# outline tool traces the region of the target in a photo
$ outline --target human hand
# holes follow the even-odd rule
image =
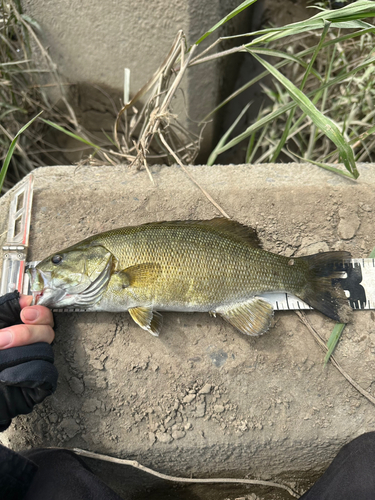
[[[11,297],[3,302],[4,297],[0,297],[0,350],[42,342],[52,343],[54,336],[53,328],[54,324],[53,316],[51,310],[43,306],[30,306],[32,300],[32,296],[21,295],[17,304],[16,297]]]
[[[30,306],[33,297],[27,296],[19,296],[18,292],[0,297],[0,431],[4,430],[10,425],[11,419],[17,415],[31,412],[34,406],[42,401],[56,389],[58,373],[53,364],[54,358],[52,349],[49,344],[53,341],[54,337],[52,312],[44,306]]]

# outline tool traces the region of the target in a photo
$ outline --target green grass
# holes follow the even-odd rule
[[[335,11],[323,9],[309,19],[281,27],[273,27],[242,35],[252,37],[251,41],[237,47],[237,51],[250,53],[266,70],[252,79],[215,108],[205,119],[209,118],[220,109],[267,75],[272,75],[274,83],[273,89],[264,89],[270,103],[264,106],[255,122],[236,135],[225,133],[211,153],[208,164],[212,165],[220,154],[235,147],[242,147],[245,160],[273,162],[282,160],[308,161],[328,170],[356,179],[359,175],[356,166],[356,161],[375,161],[375,142],[371,130],[375,92],[373,81],[375,54],[375,27],[370,21],[375,15],[375,3],[367,0],[360,0]],[[219,57],[230,57],[234,49],[213,54],[207,49],[201,57],[195,57],[192,64],[201,64]],[[345,170],[340,167],[340,162],[344,164]]]
[[[159,139],[158,133],[163,133],[173,151],[186,163],[194,161],[201,136],[191,135],[175,118],[171,105],[171,99],[186,68],[239,52],[250,54],[265,69],[212,110],[207,119],[265,76],[272,75],[273,87],[263,89],[267,100],[259,110],[257,119],[244,130],[240,129],[241,119],[247,112],[247,105],[210,153],[208,165],[215,163],[219,155],[233,148],[241,148],[245,162],[306,161],[355,180],[358,176],[356,161],[375,161],[375,144],[373,124],[375,91],[373,83],[375,56],[375,28],[371,21],[375,14],[375,2],[360,0],[335,11],[324,8],[307,20],[280,27],[271,27],[252,32],[225,38],[242,44],[229,50],[216,52],[220,39],[197,55],[201,42],[257,0],[246,0],[204,34],[186,52],[184,36],[179,32],[166,60],[141,90],[120,112],[116,121],[114,137],[106,137],[110,146],[103,147],[79,125],[72,109],[65,97],[56,69],[38,38],[39,25],[21,13],[20,4],[0,0],[0,11],[3,21],[0,26],[0,157],[4,162],[15,135],[40,111],[44,110],[44,120],[36,120],[31,127],[26,127],[12,154],[2,186],[3,192],[34,168],[48,163],[54,164],[55,149],[43,141],[49,126],[79,141],[91,155],[88,161],[96,165],[127,163],[136,166],[173,161]],[[64,113],[53,109],[40,82],[45,72],[61,90]],[[30,49],[31,39],[45,62],[43,67],[35,66]],[[164,109],[157,122],[159,132],[154,131],[155,109]],[[134,105],[142,97],[145,104],[136,110]],[[163,74],[167,66],[172,73]]]
[[[0,171],[0,193],[1,193],[4,182],[8,169],[10,163],[15,149],[16,147],[19,136],[36,120],[42,112],[41,112],[33,118],[19,130],[13,139],[11,143]]]
[[[22,13],[21,5],[18,0],[0,0],[0,160],[3,164],[0,195],[11,187],[34,169],[41,166],[59,164],[64,160],[64,150],[57,145],[56,137],[51,134],[51,122],[58,129],[81,138],[85,145],[82,149],[92,146],[85,131],[79,125],[73,110],[66,98],[64,88],[54,65],[39,39],[40,25]],[[51,85],[60,90],[60,100],[57,104],[50,102],[47,90]],[[31,118],[43,112],[44,120]],[[14,137],[19,138],[15,143]],[[48,84],[45,83],[48,76]],[[96,145],[94,151],[98,151]]]

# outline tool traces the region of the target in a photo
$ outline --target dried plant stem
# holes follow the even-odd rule
[[[166,68],[169,64],[170,59],[175,60],[175,56],[176,48],[180,47],[180,42],[183,36],[183,32],[180,30],[177,34],[172,46],[166,58],[156,72],[152,76],[148,82],[139,90],[129,102],[125,104],[119,112],[115,123],[114,132],[114,137],[117,144],[120,149],[120,143],[118,137],[118,131],[119,121],[123,113],[132,106],[150,90],[155,84],[158,80],[160,76],[164,72]]]
[[[148,161],[157,159],[161,162],[167,156],[164,149],[158,140],[158,133],[162,130],[165,137],[173,151],[178,153],[181,159],[187,163],[194,161],[199,149],[200,136],[196,136],[188,131],[182,124],[178,123],[177,118],[173,113],[171,103],[191,61],[194,53],[195,46],[187,54],[185,37],[182,31],[179,31],[165,59],[158,69],[149,80],[119,112],[115,123],[114,138],[119,151],[113,154],[128,160],[132,158],[131,165],[138,169],[145,168],[151,180],[152,178],[148,168]],[[125,116],[128,109],[132,109],[134,114],[129,125],[126,124],[121,139],[119,133],[120,119]],[[141,109],[134,107],[147,93],[148,95]]]
[[[107,455],[91,452],[77,448],[74,448],[72,451],[80,456],[130,466],[165,480],[182,483],[191,483],[200,484],[205,483],[211,484],[215,483],[220,484],[246,484],[280,488],[286,490],[293,498],[299,498],[299,495],[289,487],[275,482],[249,479],[223,478],[213,478],[201,479],[177,477],[157,472],[133,460],[119,459]]]
[[[207,198],[222,214],[226,218],[230,219],[230,217],[211,196],[193,177],[188,171],[178,157],[173,151],[170,147],[161,133],[159,131],[159,137],[161,141],[175,160],[178,165],[179,165],[189,178],[203,193]]]
[[[331,355],[330,360],[337,369],[347,380],[354,388],[374,405],[375,405],[375,399],[369,392],[364,389],[353,379],[350,376],[341,366],[337,361],[333,355]],[[324,352],[327,352],[327,348],[324,341],[320,335],[312,326],[308,321],[305,314],[299,311],[295,311],[297,315],[313,336],[315,340]]]

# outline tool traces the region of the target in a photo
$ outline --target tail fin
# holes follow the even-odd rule
[[[327,316],[342,323],[347,323],[349,320],[351,308],[343,290],[340,285],[340,280],[338,279],[342,273],[340,266],[343,262],[350,259],[352,255],[348,252],[338,251],[333,251],[297,258],[307,265],[307,282],[303,289],[295,293],[298,296],[313,308],[318,310]]]

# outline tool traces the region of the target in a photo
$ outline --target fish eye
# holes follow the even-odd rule
[[[54,255],[51,259],[52,263],[57,265],[58,264],[62,262],[63,258],[61,255]]]

